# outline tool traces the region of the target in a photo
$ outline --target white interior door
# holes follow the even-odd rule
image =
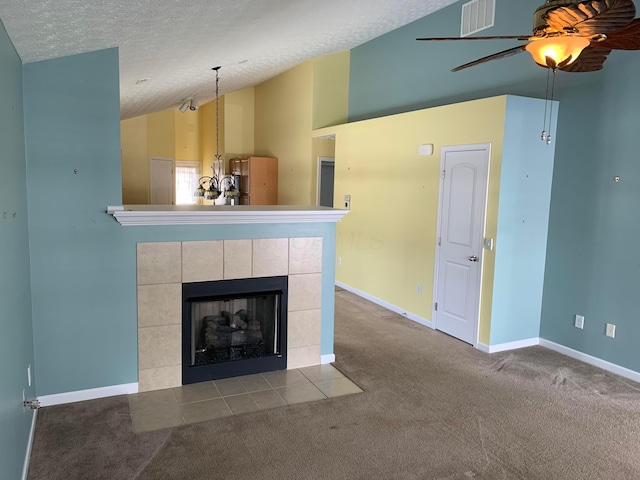
[[[439,221],[438,256],[436,270],[436,302],[434,314],[437,329],[473,345],[477,344],[480,297],[480,286],[489,161],[490,157],[490,144],[442,147],[441,167],[442,174]]]
[[[173,205],[175,202],[175,196],[174,163],[173,159],[157,158],[150,158],[150,203],[153,205]]]

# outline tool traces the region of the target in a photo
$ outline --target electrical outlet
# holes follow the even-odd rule
[[[579,329],[583,329],[584,327],[584,316],[576,314],[574,323],[575,327]]]
[[[350,209],[351,197],[351,195],[345,195],[344,198],[344,205],[346,209]]]
[[[613,324],[607,323],[606,326],[606,336],[611,338],[615,338],[615,332],[616,326]]]
[[[338,265],[341,265],[341,257],[338,257]]]
[[[31,365],[29,365],[27,369],[28,382],[28,386],[31,387],[32,383],[31,370]]]
[[[422,293],[422,285],[423,284],[419,283],[417,285],[416,291],[418,295],[421,295]]]

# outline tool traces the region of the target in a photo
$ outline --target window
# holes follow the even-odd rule
[[[201,164],[197,162],[192,162],[176,161],[175,173],[176,183],[176,205],[195,205],[201,203],[201,197],[195,197],[194,192],[198,186],[198,181],[201,176]]]

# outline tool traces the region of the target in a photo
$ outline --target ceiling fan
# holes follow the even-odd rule
[[[556,71],[557,69],[569,72],[589,72],[601,70],[611,50],[640,50],[640,18],[635,19],[636,9],[633,0],[548,0],[534,12],[533,35],[429,38],[420,38],[416,40],[425,41],[462,40],[466,41],[500,39],[509,39],[530,42],[479,59],[454,68],[454,72],[494,60],[503,58],[527,51],[531,54],[538,65]]]

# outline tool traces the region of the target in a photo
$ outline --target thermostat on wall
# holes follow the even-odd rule
[[[432,144],[424,144],[419,146],[418,151],[418,155],[421,156],[429,156],[433,155],[434,149],[434,145]]]

